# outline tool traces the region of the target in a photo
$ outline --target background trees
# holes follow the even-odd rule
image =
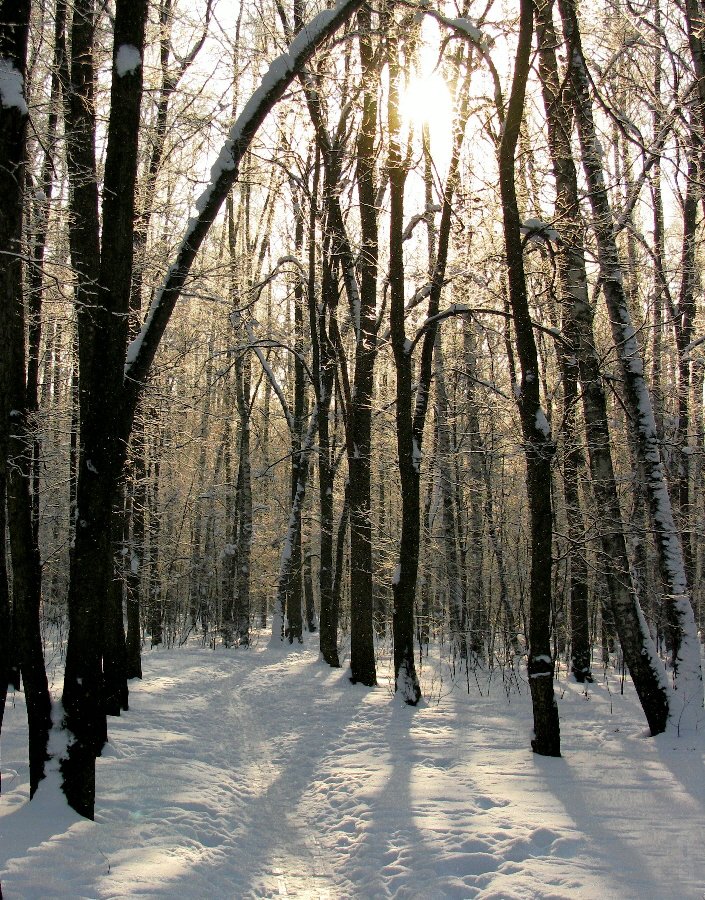
[[[261,11],[244,5],[236,15],[209,1],[191,9],[171,0],[103,6],[59,0],[54,9],[4,2],[1,31],[3,227],[3,301],[2,436],[10,557],[0,587],[3,659],[19,658],[32,710],[36,787],[46,751],[49,702],[40,654],[39,608],[66,647],[66,791],[73,806],[92,814],[94,760],[106,737],[106,716],[127,708],[127,678],[140,675],[139,646],[196,639],[217,646],[249,645],[264,626],[295,644],[319,627],[323,660],[337,666],[350,654],[351,681],[376,684],[379,660],[392,643],[397,690],[412,705],[422,693],[417,669],[431,646],[440,647],[454,670],[528,660],[539,753],[558,753],[558,729],[550,675],[567,657],[577,678],[589,679],[594,644],[624,654],[653,732],[700,710],[702,697],[696,624],[702,624],[700,520],[703,422],[700,316],[702,101],[698,71],[697,10],[596,7],[581,23],[575,4],[524,3],[509,23],[490,5],[426,9],[347,2],[312,19],[318,8],[275,6],[267,29]],[[678,691],[674,702],[658,650],[668,652]]]

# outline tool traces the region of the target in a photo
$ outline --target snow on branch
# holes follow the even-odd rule
[[[535,241],[551,243],[559,243],[559,232],[551,225],[541,220],[534,218],[529,218],[521,224],[520,231],[526,241]]]
[[[362,0],[340,0],[332,9],[323,10],[301,29],[284,53],[272,61],[260,85],[254,92],[233,125],[210,174],[210,182],[196,202],[197,215],[190,219],[174,261],[168,269],[162,286],[157,290],[140,332],[128,347],[125,365],[125,378],[132,386],[132,394],[136,397],[148,373],[161,339],[198,251],[233,184],[237,181],[239,165],[258,129],[319,46],[349,19],[361,5]]]
[[[428,207],[423,213],[415,214],[410,220],[403,232],[402,237],[402,241],[408,241],[413,235],[413,233],[417,225],[428,220],[429,214],[437,213],[441,212],[441,206],[436,204],[435,204]]]
[[[489,69],[494,88],[494,100],[497,112],[502,123],[504,119],[504,103],[499,75],[489,52],[493,43],[490,37],[467,18],[450,18],[431,8],[428,4],[428,0],[421,0],[417,7],[419,16],[428,15],[440,24],[454,32],[458,37],[470,41],[482,57]]]

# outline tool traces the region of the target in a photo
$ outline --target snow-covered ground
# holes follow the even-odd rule
[[[2,738],[2,796],[0,800],[0,877],[4,898],[264,898],[554,898],[705,898],[705,738],[644,737],[644,723],[629,681],[622,697],[615,673],[585,691],[564,678],[556,684],[562,721],[563,759],[546,759],[531,754],[529,692],[498,676],[489,693],[486,676],[470,686],[426,673],[431,700],[415,710],[399,704],[385,684],[373,690],[350,686],[345,670],[332,671],[320,662],[313,644],[304,650],[163,650],[144,654],[145,680],[132,685],[130,712],[109,723],[110,743],[99,763],[96,823],[80,820],[66,809],[52,775],[28,804],[23,697],[9,697]]]

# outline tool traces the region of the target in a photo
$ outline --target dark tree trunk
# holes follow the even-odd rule
[[[70,734],[66,760],[62,763],[63,789],[72,808],[86,817],[93,818],[95,791],[95,760],[107,738],[104,698],[103,665],[112,691],[126,692],[124,658],[112,643],[116,631],[102,627],[112,581],[112,514],[124,463],[128,435],[122,406],[125,351],[127,346],[133,257],[134,205],[142,83],[142,58],[147,1],[116,3],[110,116],[105,169],[102,242],[99,238],[98,197],[95,156],[94,71],[92,53],[95,13],[92,0],[81,0],[74,6],[71,69],[63,80],[68,138],[67,145],[72,214],[71,251],[73,268],[79,273],[77,292],[79,347],[79,394],[81,441],[79,450],[76,524],[69,588],[69,630],[63,700],[66,727]],[[140,54],[140,63],[128,72],[118,71],[118,51],[124,45],[134,46]]]
[[[530,518],[531,552],[529,652],[528,669],[534,716],[534,738],[531,745],[535,753],[550,756],[560,756],[560,731],[558,713],[553,687],[554,664],[550,644],[552,528],[551,492],[551,460],[554,449],[546,419],[541,408],[538,359],[529,308],[524,268],[520,221],[515,186],[515,154],[523,113],[526,83],[529,71],[533,23],[532,0],[521,0],[519,37],[511,92],[499,152],[499,177],[502,202],[510,300],[521,372],[521,382],[516,391],[525,448],[527,492]]]
[[[335,153],[324,130],[318,99],[308,90],[307,96],[317,134],[317,141],[308,214],[308,272],[307,283],[309,326],[312,354],[312,372],[316,401],[319,409],[318,426],[318,456],[320,527],[320,562],[319,567],[320,623],[319,647],[324,660],[332,667],[340,667],[337,645],[337,607],[333,601],[333,498],[334,476],[331,454],[329,416],[335,376],[335,352],[326,323],[327,313],[333,320],[338,299],[337,284],[334,279],[332,251],[331,202],[336,202],[339,178],[339,164]],[[316,288],[318,273],[316,265],[316,225],[321,164],[321,148],[325,159],[324,206],[323,271],[320,307]],[[311,579],[310,555],[306,553],[305,572],[309,579],[305,583],[305,602],[309,631],[315,630],[313,594]],[[306,587],[310,583],[310,592]]]
[[[343,576],[345,551],[345,540],[348,529],[350,504],[348,484],[346,484],[345,494],[337,530],[335,559],[331,597],[331,619],[335,624],[336,634],[339,615],[339,610]]]
[[[327,252],[323,260],[323,279],[321,308],[317,317],[315,296],[310,293],[313,288],[313,266],[309,271],[309,294],[310,324],[314,349],[314,373],[318,375],[317,401],[319,406],[318,426],[319,436],[318,470],[319,474],[320,532],[320,571],[319,578],[320,590],[321,626],[320,647],[324,660],[333,667],[339,667],[337,647],[337,612],[334,608],[332,593],[333,587],[333,500],[334,472],[332,463],[329,418],[335,375],[335,350],[331,340],[330,331],[334,326],[335,313],[337,304],[337,285],[334,280],[332,268],[334,261]],[[329,328],[326,327],[326,313],[329,318]],[[326,195],[332,185],[326,184]]]
[[[407,703],[415,704],[421,696],[413,656],[415,594],[418,575],[421,529],[420,483],[423,435],[431,388],[433,356],[439,320],[439,305],[443,288],[451,234],[452,205],[458,178],[458,170],[468,111],[468,83],[460,91],[459,107],[453,122],[453,146],[443,196],[437,248],[433,262],[426,322],[413,342],[407,340],[405,330],[403,235],[404,195],[406,164],[402,161],[399,142],[399,68],[397,40],[388,40],[390,83],[388,101],[390,212],[389,288],[390,310],[390,334],[396,373],[396,431],[402,505],[402,528],[398,566],[393,582],[394,606],[393,622],[395,675],[396,688]],[[415,400],[412,385],[414,345],[422,340]]]
[[[683,212],[683,232],[680,271],[681,280],[677,307],[673,312],[673,325],[678,358],[677,372],[678,376],[677,426],[674,438],[675,468],[676,472],[674,490],[684,562],[688,584],[693,585],[694,565],[692,538],[692,518],[690,485],[692,444],[690,440],[691,420],[691,359],[688,348],[693,338],[696,310],[696,293],[697,285],[696,252],[697,212],[701,193],[699,160],[704,159],[700,140],[697,136],[697,120],[691,120],[693,146],[689,152],[687,183]]]
[[[275,605],[275,615],[273,621],[272,640],[275,644],[287,636],[292,644],[294,640],[301,641],[302,635],[298,638],[288,625],[288,612],[291,604],[289,598],[295,593],[295,567],[300,567],[301,527],[303,506],[305,502],[310,463],[311,452],[317,430],[318,409],[316,406],[310,416],[307,432],[298,455],[296,491],[292,500],[287,529],[282,553]],[[301,607],[299,602],[299,618],[301,615]],[[295,553],[298,545],[299,553]],[[300,580],[300,570],[298,574]]]
[[[301,549],[302,531],[303,497],[297,502],[298,485],[306,483],[309,463],[301,452],[306,400],[305,379],[303,360],[304,284],[298,274],[294,289],[294,377],[293,420],[290,487],[291,491],[291,514],[297,518],[290,536],[289,552],[290,556],[286,589],[286,620],[285,635],[290,643],[303,641],[302,589],[302,553]],[[303,214],[299,207],[295,229],[295,248],[298,256],[303,248],[304,229]],[[305,467],[307,476],[299,478]]]
[[[30,793],[32,797],[44,775],[44,765],[48,757],[48,737],[51,726],[51,700],[48,687],[40,629],[41,571],[39,552],[34,540],[28,470],[21,471],[18,457],[18,465],[11,465],[7,482],[7,502],[13,582],[13,621],[28,718],[30,781]],[[21,452],[27,458],[26,444],[11,438],[11,454]]]
[[[341,136],[343,119],[336,130],[336,138],[332,140],[324,120],[324,98],[318,93],[313,77],[307,75],[302,78],[309,112],[316,134],[316,150],[309,218],[308,288],[313,377],[319,412],[320,573],[320,648],[324,660],[333,667],[339,667],[337,644],[338,605],[333,599],[333,461],[331,456],[328,418],[335,379],[337,354],[344,388],[342,402],[349,460],[352,456],[352,422],[355,412],[349,385],[346,354],[337,329],[336,311],[338,303],[338,272],[342,274],[349,301],[358,344],[360,340],[360,292],[355,264],[339,202],[342,155]],[[325,174],[323,197],[324,215],[321,312],[316,312],[315,217],[321,160]],[[357,594],[354,590],[351,595],[351,664],[354,683],[358,655]],[[369,83],[362,101],[364,120],[369,102]],[[369,226],[369,219],[361,212],[363,235]],[[361,42],[369,45],[367,28]],[[368,13],[362,11],[363,23]],[[372,648],[372,665],[374,669],[374,653]],[[330,321],[326,327],[326,311]],[[340,116],[348,115],[345,108]]]
[[[307,548],[304,554],[303,567],[304,598],[305,608],[305,625],[306,629],[310,634],[314,634],[318,629],[316,618],[315,600],[313,582],[312,555],[310,548]]]
[[[376,318],[378,259],[378,214],[376,200],[376,163],[375,144],[378,108],[376,95],[379,76],[372,39],[370,10],[364,6],[358,14],[360,52],[363,75],[362,119],[356,147],[356,180],[360,205],[361,247],[359,262],[359,323],[355,323],[357,328],[355,356],[354,388],[348,411],[349,419],[348,462],[349,482],[346,496],[349,501],[350,521],[351,659],[351,681],[370,686],[376,684],[373,617],[374,593],[372,554],[371,480],[372,428],[372,410],[374,369],[377,353],[377,327]]]
[[[0,735],[1,733],[8,687],[13,676],[12,665],[16,650],[12,624],[12,611],[10,605],[7,564],[5,547],[6,523],[5,484],[5,475],[4,466],[0,466]]]
[[[29,744],[30,796],[34,794],[42,778],[48,754],[48,736],[51,725],[51,703],[45,668],[39,623],[41,588],[41,570],[30,487],[32,441],[27,406],[27,385],[25,373],[25,299],[23,293],[23,249],[22,242],[26,139],[28,110],[21,96],[13,105],[0,104],[0,245],[5,251],[0,257],[0,375],[0,464],[2,468],[3,502],[6,494],[13,584],[13,625],[27,708]],[[4,0],[0,6],[0,57],[23,84],[26,77],[30,8],[29,0]],[[6,669],[1,678],[6,689],[8,673]],[[10,656],[2,658],[3,668],[9,662]],[[5,542],[5,530],[3,526],[0,539]]]
[[[127,657],[124,622],[124,570],[125,560],[121,551],[126,545],[125,529],[127,525],[125,505],[125,481],[121,479],[118,488],[118,499],[113,512],[113,525],[115,537],[112,579],[106,599],[103,642],[104,700],[106,714],[116,716],[129,708],[127,678]]]
[[[139,127],[146,0],[117,0],[114,21],[113,79],[105,165],[105,185],[103,205],[103,259],[100,255],[98,200],[95,154],[94,68],[92,60],[95,13],[93,0],[76,0],[73,17],[71,70],[62,69],[72,221],[71,258],[77,281],[76,300],[79,332],[81,437],[78,470],[76,530],[69,591],[69,631],[64,698],[65,726],[69,733],[67,757],[62,766],[64,790],[71,806],[86,817],[93,817],[95,797],[95,759],[106,739],[106,722],[102,699],[102,651],[95,644],[95,636],[101,634],[102,615],[111,574],[111,514],[136,408],[160,342],[199,249],[238,174],[240,164],[257,129],[323,40],[335,32],[357,9],[360,0],[350,0],[314,24],[310,39],[291,49],[287,67],[277,64],[255,102],[245,107],[238,130],[221,152],[222,166],[199,205],[138,338],[127,348],[134,228],[134,200]],[[116,64],[120,47],[135,46],[141,57],[129,70]]]
[[[389,280],[390,332],[396,372],[396,430],[398,461],[401,486],[402,522],[398,562],[392,585],[394,599],[393,624],[395,689],[406,703],[414,706],[421,697],[414,656],[414,610],[420,543],[420,484],[421,450],[414,427],[412,348],[406,336],[404,318],[404,271],[403,250],[404,194],[406,171],[400,149],[399,82],[398,41],[388,38],[389,54],[389,90],[388,111],[389,147],[388,170],[390,190]]]

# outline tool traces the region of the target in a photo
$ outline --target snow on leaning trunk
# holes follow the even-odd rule
[[[573,89],[573,103],[593,219],[592,225],[597,243],[601,278],[615,345],[619,353],[627,405],[640,459],[644,469],[649,506],[655,534],[660,574],[664,587],[664,599],[673,642],[674,691],[669,706],[669,725],[679,730],[691,731],[702,718],[703,690],[699,641],[686,576],[682,547],[675,525],[651,399],[644,376],[644,367],[627,303],[623,282],[623,269],[615,237],[612,211],[605,184],[600,148],[593,118],[589,77],[582,47],[575,0],[558,0],[565,36],[573,50],[569,57],[569,75]]]
[[[139,333],[128,347],[125,363],[125,380],[136,397],[149,372],[160,342],[195,258],[229,191],[237,180],[239,165],[258,129],[322,42],[334,34],[361,6],[363,0],[341,0],[332,8],[321,11],[301,29],[287,49],[271,63],[269,69],[235,121],[210,174],[210,182],[195,203],[197,215],[190,219],[174,260],[167,271],[163,284],[155,293],[150,309]]]
[[[680,730],[691,731],[702,717],[703,691],[699,643],[686,575],[682,548],[674,520],[651,399],[643,374],[643,365],[620,278],[606,280],[604,290],[610,312],[614,339],[619,349],[627,396],[636,413],[635,429],[645,474],[647,494],[655,530],[660,572],[664,586],[669,622],[674,633],[674,655],[673,662],[675,689],[672,698],[669,718],[672,725]]]

